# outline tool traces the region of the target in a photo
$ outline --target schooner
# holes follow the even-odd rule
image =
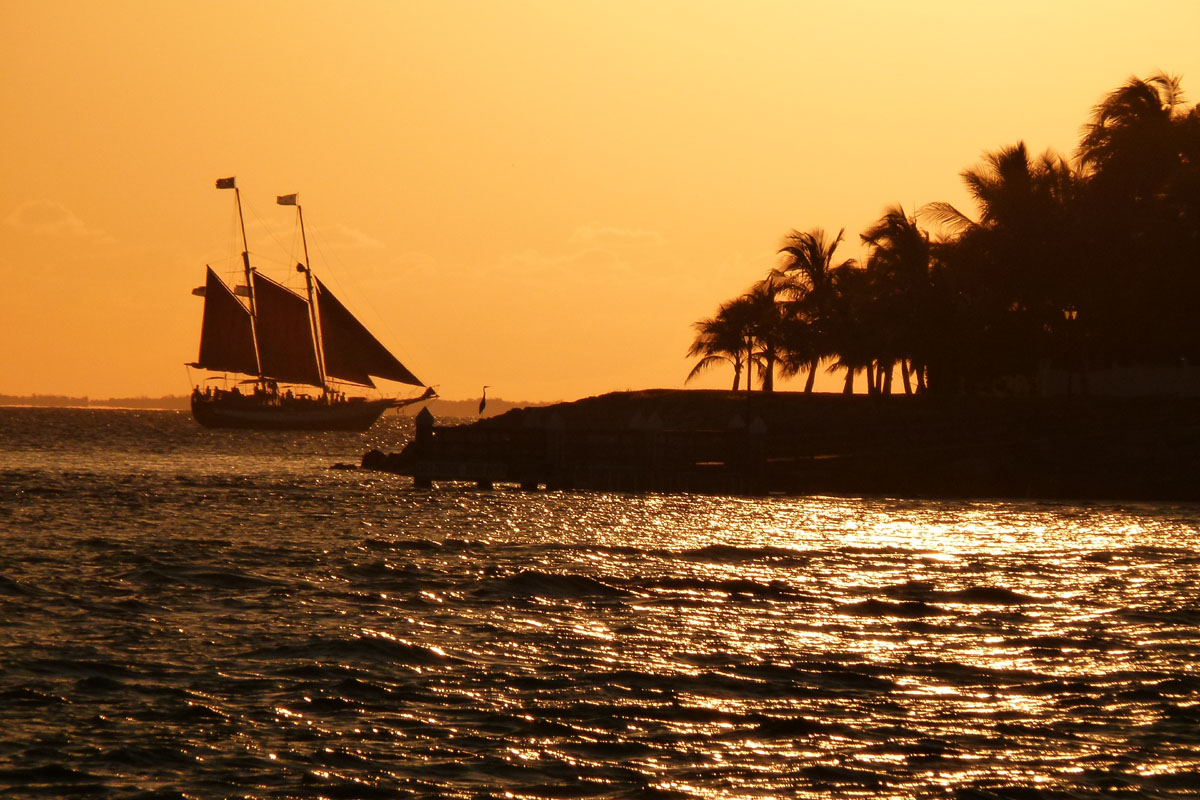
[[[386,409],[420,402],[436,396],[432,387],[419,397],[371,399],[363,396],[347,397],[333,381],[374,389],[373,377],[420,387],[425,387],[311,272],[302,211],[296,194],[278,196],[277,203],[297,208],[305,260],[295,267],[305,277],[306,297],[299,294],[251,267],[239,190],[233,177],[216,180],[216,188],[234,190],[242,241],[242,261],[246,284],[233,290],[208,266],[206,284],[193,292],[204,297],[199,358],[188,366],[210,371],[245,376],[230,390],[195,387],[190,400],[194,418],[204,427],[270,430],[353,431],[367,430]],[[309,396],[309,386],[320,390],[317,396]]]

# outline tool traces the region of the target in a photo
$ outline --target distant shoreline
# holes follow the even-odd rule
[[[190,401],[188,395],[169,395],[158,397],[137,397],[97,399],[64,395],[44,395],[38,394],[22,396],[0,394],[0,407],[73,408],[157,410],[190,411]],[[478,399],[446,400],[440,398],[386,413],[411,417],[427,406],[436,417],[474,418],[478,416]],[[489,417],[500,415],[516,408],[536,407],[547,404],[522,401],[516,402],[489,397],[484,416]]]
[[[190,401],[187,396],[177,396],[171,395],[154,398],[146,397],[93,399],[86,396],[78,397],[63,395],[47,395],[36,394],[27,396],[0,395],[0,406],[17,407],[70,408],[120,408],[158,410],[188,410]]]

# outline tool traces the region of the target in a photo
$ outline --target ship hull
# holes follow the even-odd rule
[[[325,403],[317,401],[296,401],[288,403],[257,402],[253,397],[235,397],[209,398],[201,396],[192,398],[192,410],[194,418],[202,427],[211,428],[275,431],[366,431],[373,425],[387,408],[399,405],[393,400],[358,400],[336,403]]]

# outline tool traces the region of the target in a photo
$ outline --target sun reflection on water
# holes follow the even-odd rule
[[[10,624],[0,630],[6,672],[26,680],[1,721],[85,760],[121,741],[148,749],[169,740],[189,765],[174,772],[181,793],[204,795],[185,775],[196,766],[250,777],[227,795],[266,796],[288,785],[309,796],[414,795],[459,797],[640,796],[671,791],[690,797],[999,795],[1006,791],[1087,796],[1181,792],[1200,766],[1200,610],[1195,599],[1200,563],[1193,551],[1200,511],[1192,508],[843,498],[738,498],[469,490],[416,491],[406,484],[352,472],[203,484],[186,465],[169,474],[174,494],[155,484],[129,489],[129,508],[102,530],[59,531],[72,549],[44,536],[12,539],[0,590]],[[180,523],[214,497],[254,507],[253,516],[217,511],[203,535]],[[264,456],[253,462],[275,477],[281,461]],[[64,652],[45,632],[86,650]],[[89,609],[89,626],[79,632],[80,607]],[[78,742],[57,733],[70,724]]]

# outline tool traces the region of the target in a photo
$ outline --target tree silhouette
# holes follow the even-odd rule
[[[1041,360],[1051,351],[1047,333],[1061,322],[1062,311],[1070,302],[1071,286],[1063,279],[1075,272],[1079,256],[1073,251],[1078,175],[1066,160],[1050,151],[1032,160],[1023,141],[985,155],[982,163],[961,173],[979,211],[978,223],[946,203],[931,203],[921,212],[952,231],[937,249],[940,275],[950,302],[956,307],[949,319],[955,344],[968,350],[942,361],[951,366],[957,381],[975,389],[987,388],[1004,376],[1034,375]]]
[[[727,363],[734,367],[732,391],[739,391],[741,375],[751,354],[752,342],[750,331],[750,316],[742,302],[734,301],[722,305],[715,316],[703,319],[693,324],[698,333],[687,354],[689,358],[700,357],[685,379],[685,384],[715,366]]]
[[[1184,96],[1178,77],[1160,73],[1144,80],[1132,76],[1124,85],[1110,94],[1094,108],[1091,120],[1086,124],[1078,153],[1081,164],[1093,171],[1100,183],[1142,199],[1156,192],[1175,168],[1184,149],[1188,128],[1183,122],[1194,113],[1183,105]]]
[[[1134,77],[1106,96],[1095,108],[1079,145],[1078,157],[1089,177],[1085,200],[1089,229],[1084,241],[1093,270],[1079,318],[1087,320],[1097,348],[1116,361],[1172,361],[1200,356],[1194,305],[1199,286],[1196,255],[1200,246],[1200,110],[1186,107],[1179,78],[1161,73],[1144,80]]]
[[[871,319],[876,349],[876,375],[883,374],[885,379],[875,387],[877,392],[887,393],[894,363],[899,362],[906,395],[914,392],[911,380],[915,376],[917,392],[926,390],[926,368],[933,338],[932,323],[934,313],[930,279],[931,253],[928,235],[919,228],[915,216],[908,216],[899,204],[886,208],[880,219],[859,237],[870,249],[866,267],[871,288],[871,298],[874,309]]]
[[[843,238],[844,228],[830,241],[822,229],[815,228],[806,232],[794,230],[787,235],[784,246],[779,252],[787,257],[781,272],[790,279],[787,286],[792,298],[789,316],[803,319],[808,328],[807,346],[800,351],[791,353],[788,362],[798,374],[800,359],[804,357],[808,373],[804,390],[807,394],[812,392],[817,369],[822,358],[835,354],[828,339],[827,330],[835,299],[835,274],[837,270],[852,267],[854,263],[851,258],[835,265],[834,255]]]
[[[1087,361],[1176,363],[1200,360],[1200,326],[1195,309],[1200,280],[1200,108],[1186,106],[1179,78],[1161,73],[1146,79],[1132,78],[1099,102],[1083,128],[1075,163],[1049,150],[1034,158],[1023,141],[984,154],[980,163],[960,173],[975,205],[975,218],[946,203],[929,203],[912,216],[895,204],[859,236],[868,253],[863,266],[834,258],[845,230],[830,238],[820,229],[788,232],[780,252],[785,262],[709,319],[700,321],[690,355],[701,357],[688,379],[718,363],[733,363],[737,390],[742,369],[758,365],[764,391],[773,390],[776,365],[786,378],[807,372],[804,392],[811,392],[820,362],[846,372],[843,391],[852,392],[856,373],[866,372],[868,393],[887,394],[897,365],[907,392],[972,392],[1002,390],[1022,378],[1031,389],[1042,367],[1057,360],[1087,367]],[[931,239],[917,221],[934,224],[940,234]]]
[[[787,306],[781,303],[781,295],[792,291],[791,282],[780,272],[773,270],[765,278],[755,284],[741,299],[746,305],[751,319],[750,330],[758,348],[755,354],[758,358],[762,391],[774,391],[774,372],[781,350],[785,348],[785,338]]]
[[[866,372],[868,392],[874,394],[877,390],[875,363],[879,348],[879,339],[884,333],[878,320],[874,284],[868,271],[850,263],[841,265],[834,272],[834,292],[824,322],[825,337],[834,361],[830,370],[845,369],[843,394],[852,394],[856,372]]]

